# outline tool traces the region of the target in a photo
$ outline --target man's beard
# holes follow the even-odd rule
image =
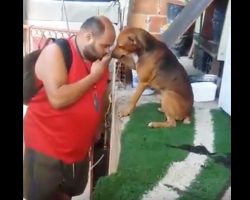
[[[90,45],[86,47],[85,48],[83,51],[84,57],[88,60],[92,62],[96,61],[97,60],[102,58],[98,53],[94,47],[94,44]]]

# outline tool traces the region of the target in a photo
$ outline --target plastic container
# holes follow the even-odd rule
[[[215,83],[211,82],[194,82],[196,83],[191,83],[192,88],[194,96],[194,100],[195,102],[199,102],[214,101],[215,100],[217,85]]]
[[[138,84],[138,78],[136,70],[132,69],[132,88],[136,88]]]
[[[218,81],[218,76],[213,74],[200,74],[196,75],[190,75],[189,78],[191,83],[198,82],[210,82],[217,83]]]

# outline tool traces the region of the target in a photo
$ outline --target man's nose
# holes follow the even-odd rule
[[[111,52],[111,51],[110,47],[106,47],[105,49],[105,53],[108,54],[112,53]]]

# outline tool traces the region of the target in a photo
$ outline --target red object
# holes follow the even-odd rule
[[[66,163],[71,163],[83,160],[88,153],[90,147],[94,141],[94,137],[101,119],[103,107],[103,102],[102,100],[104,96],[108,81],[108,67],[103,77],[96,85],[91,87],[82,97],[82,98],[75,103],[62,109],[54,110],[48,101],[44,88],[41,89],[30,101],[24,120],[24,137],[26,146],[37,151],[58,159],[62,160]],[[90,65],[86,65],[81,58],[71,41],[69,40],[72,51],[72,63],[68,77],[68,82],[73,83],[88,75],[86,67],[90,69]],[[93,98],[94,91],[100,103],[100,112],[96,111]]]

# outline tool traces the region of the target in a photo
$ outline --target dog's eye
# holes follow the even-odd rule
[[[134,42],[134,39],[132,37],[128,36],[128,39],[132,42]]]

